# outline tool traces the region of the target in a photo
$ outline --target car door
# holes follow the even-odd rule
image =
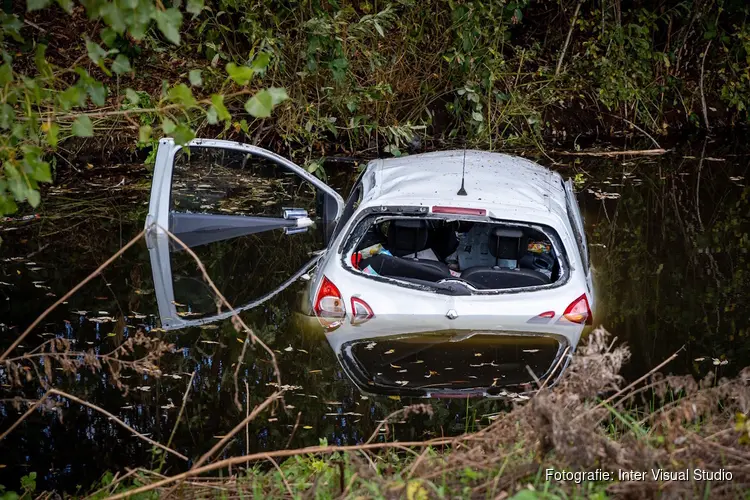
[[[292,162],[265,149],[230,141],[197,139],[184,146],[176,145],[172,139],[162,139],[158,145],[146,225],[148,245],[158,305],[163,327],[169,329],[200,325],[228,317],[236,311],[253,308],[274,296],[296,281],[314,265],[325,249],[327,231],[341,215],[344,203],[340,195],[320,180]],[[217,303],[216,297],[203,278],[201,271],[183,245],[197,255],[209,276],[233,308]]]

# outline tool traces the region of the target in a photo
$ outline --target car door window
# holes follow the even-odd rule
[[[585,272],[588,274],[590,265],[589,260],[588,249],[583,220],[575,195],[573,187],[572,180],[568,178],[568,181],[563,183],[566,193],[567,211],[569,219],[583,263]]]
[[[357,209],[362,200],[363,194],[362,175],[361,175],[352,190],[344,208],[341,216],[337,222],[334,232],[331,238],[332,241],[340,232]]]
[[[322,218],[340,215],[343,208],[341,197],[322,182],[291,162],[259,148],[226,141],[194,141],[184,148],[175,145],[170,141],[162,141],[158,151],[147,224],[150,234],[149,245],[155,282],[163,290],[156,290],[162,322],[167,329],[204,323],[231,315],[232,311],[224,305],[219,305],[193,258],[180,244],[170,240],[165,230],[173,234],[201,260],[209,276],[234,309],[246,309],[257,305],[289,285],[314,264],[317,252],[325,248],[324,235],[317,227]],[[321,199],[328,199],[326,214],[319,208]]]

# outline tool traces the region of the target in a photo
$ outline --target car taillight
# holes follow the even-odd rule
[[[432,206],[432,213],[437,214],[444,214],[467,215],[482,216],[486,216],[487,212],[485,209],[478,209],[458,207],[438,206]]]
[[[569,305],[565,310],[561,319],[561,320],[566,320],[573,323],[591,325],[593,321],[592,315],[588,301],[585,294],[583,294]]]
[[[552,311],[543,312],[537,316],[533,317],[526,322],[529,323],[537,323],[544,324],[549,323],[550,320],[554,318],[556,312]]]
[[[352,313],[351,325],[359,325],[364,323],[373,317],[374,317],[374,313],[371,308],[366,302],[361,299],[357,297],[352,297],[351,301]]]
[[[322,282],[315,301],[314,309],[316,314],[323,317],[342,318],[346,315],[346,312],[343,299],[341,294],[337,287],[324,275]]]

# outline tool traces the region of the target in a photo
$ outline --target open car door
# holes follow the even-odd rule
[[[328,228],[332,227],[343,211],[343,199],[327,185],[297,165],[265,149],[235,142],[219,140],[194,140],[184,146],[176,145],[172,139],[162,139],[158,146],[148,214],[146,220],[147,239],[160,317],[165,330],[200,325],[229,317],[235,312],[255,307],[283,290],[314,266],[326,245]],[[166,232],[171,233],[199,257],[210,277],[231,305],[231,309],[219,304],[192,256]]]

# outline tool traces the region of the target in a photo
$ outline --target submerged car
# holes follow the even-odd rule
[[[197,279],[179,287],[174,277],[176,245],[168,245],[167,228],[191,249],[245,239],[246,260],[231,268],[219,259],[227,251],[221,245],[213,262],[224,274],[243,273],[243,283],[234,290],[240,297],[236,311],[255,307],[302,277],[309,279],[306,309],[319,320],[348,377],[364,392],[409,392],[424,395],[500,394],[504,387],[523,387],[536,380],[558,378],[593,315],[594,293],[583,221],[570,180],[528,160],[503,154],[464,150],[431,153],[370,161],[361,173],[346,202],[336,192],[308,171],[269,151],[245,144],[218,140],[194,140],[184,148],[165,138],[159,143],[146,225],[162,323],[165,328],[181,328],[226,318],[235,311],[217,309],[212,301],[202,311],[189,304]],[[461,366],[460,375],[449,374],[455,367],[427,366],[410,379],[403,363],[423,364],[427,352],[437,364],[446,365],[446,358]],[[261,236],[276,250],[258,256]],[[262,262],[254,271],[243,267],[251,262]],[[476,364],[477,374],[464,372]],[[257,286],[265,278],[274,282]]]

